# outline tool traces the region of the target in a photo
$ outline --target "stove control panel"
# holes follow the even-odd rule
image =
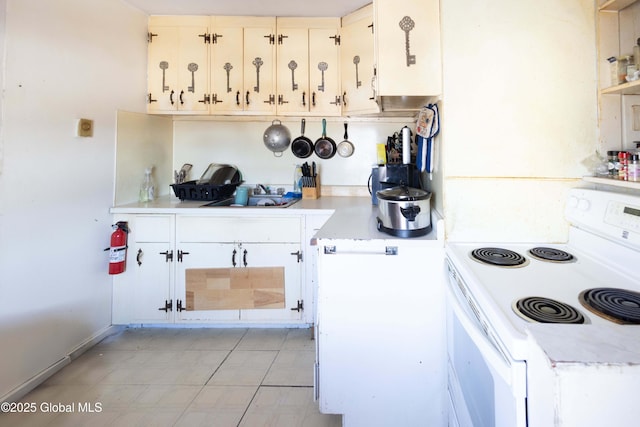
[[[627,244],[640,248],[640,196],[588,189],[572,189],[569,194],[564,215],[574,226],[590,230],[618,241],[622,240]]]
[[[606,223],[626,229],[636,233],[640,233],[640,206],[634,206],[622,203],[611,201],[608,205],[604,220]]]

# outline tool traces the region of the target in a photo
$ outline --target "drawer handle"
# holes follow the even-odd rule
[[[138,266],[141,266],[142,263],[143,251],[140,249],[139,248],[136,257],[136,259]]]

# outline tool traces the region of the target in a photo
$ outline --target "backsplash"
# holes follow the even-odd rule
[[[372,165],[376,163],[376,144],[385,142],[387,135],[393,134],[406,124],[415,127],[411,119],[403,120],[398,118],[385,120],[348,120],[348,135],[355,148],[352,157],[340,157],[337,153],[332,159],[320,159],[314,154],[305,160],[295,157],[289,148],[278,158],[263,144],[263,133],[271,123],[267,121],[178,120],[174,121],[174,152],[173,159],[174,169],[179,169],[183,163],[193,163],[192,179],[197,179],[210,162],[234,164],[242,171],[245,184],[252,185],[258,183],[273,187],[284,186],[288,189],[293,185],[294,165],[315,161],[322,177],[323,186],[366,186]],[[327,120],[327,137],[332,138],[337,144],[344,139],[344,120]],[[305,136],[315,142],[322,134],[321,118],[306,118]],[[292,140],[301,134],[300,119],[290,120],[280,117],[281,122],[290,129]]]

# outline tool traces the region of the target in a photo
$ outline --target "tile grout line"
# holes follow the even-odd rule
[[[260,388],[264,386],[263,383],[274,363],[281,351],[283,346],[286,341],[286,336],[285,339],[281,344],[278,350],[274,350],[277,352],[271,363],[259,383],[254,394],[246,407],[236,427],[240,427],[241,424],[259,391],[260,391]]]

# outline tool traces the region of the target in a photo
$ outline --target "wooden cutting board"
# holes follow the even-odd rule
[[[226,268],[186,269],[186,311],[199,310],[213,310],[281,308],[285,308],[284,281],[284,267],[248,267],[244,268]]]

